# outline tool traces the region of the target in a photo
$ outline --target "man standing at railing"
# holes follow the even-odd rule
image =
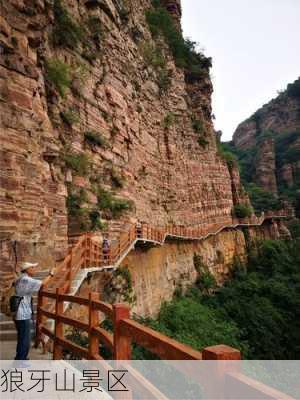
[[[34,263],[24,262],[21,266],[21,276],[16,280],[15,285],[16,296],[19,296],[20,300],[16,315],[14,320],[17,331],[17,344],[15,360],[26,360],[29,352],[31,340],[31,331],[33,314],[32,295],[38,291],[42,285],[43,281],[33,278],[36,270],[35,269],[38,265],[38,263]],[[53,276],[53,272],[51,270],[48,275]]]

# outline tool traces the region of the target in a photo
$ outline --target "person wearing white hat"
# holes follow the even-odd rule
[[[31,323],[33,314],[32,307],[32,295],[38,291],[42,285],[43,281],[33,278],[35,272],[35,268],[39,265],[36,263],[24,262],[21,266],[21,276],[16,280],[15,285],[16,295],[20,296],[21,300],[15,317],[15,323],[17,331],[17,344],[15,360],[26,360],[29,352],[31,340]],[[50,270],[49,275],[53,276],[53,272]]]

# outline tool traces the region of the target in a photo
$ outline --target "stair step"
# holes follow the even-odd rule
[[[12,318],[2,313],[0,313],[0,319],[1,323],[3,321],[10,321],[11,319]]]
[[[17,339],[17,333],[15,329],[14,330],[0,331],[0,340],[3,341],[7,340],[8,341],[12,341]]]
[[[0,331],[0,341],[13,341],[17,340],[17,333],[15,329],[14,330]],[[34,334],[34,330],[32,330],[31,333]]]
[[[0,321],[0,331],[4,331],[11,330],[15,329],[15,325],[13,321],[12,320],[8,320],[6,321]]]

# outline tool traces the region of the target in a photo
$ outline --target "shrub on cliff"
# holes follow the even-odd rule
[[[210,143],[202,136],[199,136],[197,140],[198,144],[202,147],[204,147]]]
[[[88,174],[90,166],[90,161],[88,157],[84,154],[78,154],[70,152],[65,152],[67,153],[63,154],[63,159],[65,162],[66,167],[69,168],[77,174],[81,176],[84,176]]]
[[[129,201],[125,199],[114,198],[110,209],[112,213],[112,216],[115,218],[119,217],[124,211],[131,210],[132,208],[132,203]]]
[[[160,68],[164,68],[166,64],[166,61],[161,50],[156,46],[150,43],[144,43],[141,47],[141,51],[145,62],[147,66],[151,66],[155,69]]]
[[[72,17],[69,14],[66,8],[62,4],[61,0],[55,0],[53,6],[54,18],[53,41],[53,45],[67,47],[71,49],[75,49],[84,37],[84,31],[82,27],[74,21]]]
[[[146,12],[146,19],[150,30],[154,38],[159,35],[163,36],[171,51],[175,61],[176,66],[180,68],[185,68],[187,75],[190,71],[194,74],[193,79],[196,80],[203,76],[203,71],[208,70],[211,66],[211,59],[206,57],[196,50],[196,43],[184,38],[181,33],[176,27],[171,16],[166,9],[162,6],[160,2],[156,1],[152,4],[154,8]]]
[[[74,191],[73,187],[69,186],[68,191],[68,195],[66,203],[67,208],[68,212],[68,216],[75,219],[78,226],[81,231],[85,231],[89,230],[90,221],[89,218],[89,212],[88,208],[83,206],[83,205],[87,203],[87,196],[85,190],[81,188],[80,191]]]
[[[64,97],[66,90],[70,87],[71,83],[71,76],[70,69],[69,65],[58,59],[48,59],[45,64],[46,70],[46,80],[54,85],[61,96]]]
[[[124,188],[125,178],[122,174],[121,176],[113,166],[112,169],[110,171],[111,179],[112,183],[115,188]]]
[[[67,208],[70,215],[75,215],[78,209],[80,209],[82,205],[86,202],[87,202],[87,196],[85,191],[81,188],[79,192],[75,193],[72,189],[73,188],[69,187],[69,192],[67,200]]]
[[[193,259],[193,263],[196,270],[198,274],[198,276],[196,280],[196,286],[204,293],[208,294],[212,292],[217,286],[217,284],[216,280],[214,276],[210,271],[208,267],[203,262],[203,260],[200,254],[194,253]]]
[[[192,120],[192,126],[195,133],[202,134],[204,131],[203,122],[195,117],[193,117]]]
[[[102,23],[98,16],[89,16],[86,23],[87,23],[87,26],[91,34],[94,41],[98,42],[102,39],[103,35]]]
[[[288,226],[289,231],[290,231],[293,238],[296,239],[300,239],[300,221],[299,219],[291,222]]]
[[[194,267],[198,274],[199,274],[205,269],[205,265],[203,261],[202,256],[200,254],[194,253],[193,257],[193,261]]]
[[[253,211],[248,205],[242,204],[236,204],[233,209],[234,213],[234,215],[238,218],[243,218],[250,217]]]
[[[233,168],[233,167],[238,165],[237,159],[235,155],[225,143],[218,143],[217,145],[218,153],[223,159],[227,164],[229,168]]]
[[[255,160],[257,153],[257,148],[254,146],[250,148],[243,150],[232,147],[231,146],[231,150],[235,155],[238,160],[238,164],[239,166],[241,179],[243,184],[245,184],[251,182],[255,172]]]
[[[97,189],[98,206],[100,210],[106,211],[106,218],[116,218],[120,216],[124,212],[133,208],[133,204],[130,200],[122,199],[116,197],[109,191],[99,186]]]
[[[108,146],[108,142],[107,141],[101,134],[94,131],[86,131],[84,134],[85,141],[91,145],[99,146],[105,148],[109,147]]]
[[[213,274],[209,271],[205,271],[199,275],[197,279],[196,284],[203,293],[208,294],[212,293],[217,286],[217,283],[215,278]]]
[[[287,88],[287,92],[288,96],[293,97],[300,99],[300,78],[299,78],[293,83],[288,85]]]
[[[166,69],[164,68],[159,70],[157,75],[158,75],[157,83],[159,88],[159,91],[160,95],[161,95],[167,92],[167,91],[170,87],[172,82],[171,77],[172,76],[170,72]]]
[[[136,297],[133,286],[132,281],[132,276],[129,269],[126,265],[125,267],[119,267],[114,271],[110,281],[105,285],[104,290],[105,295],[110,303],[120,302],[124,302],[128,303],[132,305],[136,302]]]
[[[166,114],[163,121],[163,128],[166,130],[173,126],[176,120],[176,117],[174,113],[170,112]]]
[[[277,135],[275,142],[276,158],[276,163],[278,168],[280,168],[285,164],[290,163],[297,162],[300,158],[298,143],[300,135],[300,130],[284,133]]]
[[[73,109],[69,109],[67,110],[59,112],[62,119],[64,122],[65,123],[71,127],[75,124],[79,122],[79,116],[78,111],[77,111]]]
[[[156,71],[157,77],[157,82],[159,89],[161,95],[167,91],[171,84],[171,72],[167,70],[166,64],[166,60],[161,49],[157,46],[149,43],[144,43],[141,47],[141,51],[145,62],[147,66],[151,66]]]
[[[89,231],[102,230],[106,228],[106,224],[101,221],[101,216],[99,210],[90,207],[88,203],[88,199],[86,191],[82,188],[78,191],[79,190],[70,184],[68,187],[68,195],[66,203],[69,217],[73,217],[76,223],[81,231]]]
[[[245,188],[250,198],[251,202],[254,208],[255,212],[261,213],[263,211],[276,210],[280,210],[282,207],[282,202],[277,198],[270,192],[268,192],[252,183],[247,185],[246,184]]]

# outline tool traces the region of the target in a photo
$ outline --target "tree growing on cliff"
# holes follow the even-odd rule
[[[153,8],[146,11],[146,18],[151,34],[155,40],[160,35],[164,38],[169,47],[174,59],[176,66],[185,70],[187,81],[193,82],[202,79],[212,65],[211,59],[204,56],[201,52],[197,51],[197,43],[183,37],[181,32],[176,27],[172,18],[166,9],[162,5],[160,1],[154,1],[152,4]]]
[[[54,0],[53,10],[54,16],[54,27],[52,37],[53,35],[53,45],[67,47],[71,49],[75,49],[84,37],[84,31],[82,27],[77,23],[74,20],[70,15],[67,10],[63,5],[62,0]]]
[[[46,79],[49,83],[54,85],[61,97],[64,97],[67,90],[70,86],[72,80],[69,65],[58,59],[48,59],[46,62]]]
[[[262,211],[275,210],[280,210],[282,207],[282,202],[271,193],[266,191],[260,187],[259,187],[253,183],[245,185],[245,188],[250,198],[252,204],[254,208],[255,212],[261,213]]]
[[[245,204],[236,204],[233,209],[234,215],[238,218],[246,218],[251,216],[253,212],[252,208]]]

